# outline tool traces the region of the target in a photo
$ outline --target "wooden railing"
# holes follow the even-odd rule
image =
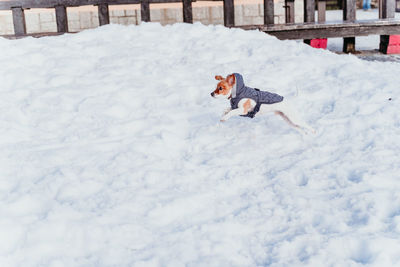
[[[396,0],[380,0],[380,5],[379,19],[368,21],[356,21],[356,0],[343,0],[343,21],[334,23],[325,23],[326,4],[326,0],[304,0],[304,23],[295,23],[295,15],[294,0],[285,0],[285,20],[286,24],[274,25],[274,0],[264,0],[264,25],[257,25],[243,26],[235,24],[234,0],[219,0],[223,1],[224,21],[224,25],[228,27],[239,27],[247,30],[256,29],[278,37],[280,39],[304,39],[307,43],[308,39],[335,37],[344,37],[344,43],[343,52],[351,52],[355,50],[355,36],[370,35],[381,35],[381,43],[388,39],[388,35],[396,34],[400,34],[400,21],[394,19]],[[141,4],[141,20],[145,22],[151,21],[150,12],[150,4],[155,3],[182,3],[183,21],[187,23],[193,23],[193,18],[192,3],[197,0],[2,0],[0,3],[0,10],[12,10],[15,36],[26,36],[26,30],[24,9],[37,8],[54,8],[56,13],[57,33],[63,33],[68,32],[67,7],[72,7],[88,5],[93,5],[98,6],[98,16],[100,25],[104,25],[110,23],[109,10],[109,5],[134,4]],[[316,6],[318,10],[318,19],[316,20],[315,16]]]
[[[149,5],[152,3],[170,3],[183,2],[183,21],[187,23],[193,23],[192,7],[192,3],[197,0],[12,0],[8,1],[0,1],[0,10],[12,10],[13,17],[14,31],[16,36],[21,36],[26,35],[26,28],[24,12],[25,9],[38,8],[54,8],[55,10],[57,26],[57,32],[62,33],[68,32],[67,12],[65,8],[78,6],[93,5],[98,6],[99,26],[110,23],[109,10],[109,5],[136,4],[141,4],[141,20],[145,22],[150,21],[150,10]]]

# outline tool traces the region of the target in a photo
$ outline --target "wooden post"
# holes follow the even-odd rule
[[[321,23],[325,22],[326,20],[326,0],[318,0],[318,22]]]
[[[295,21],[295,11],[294,0],[285,0],[285,23],[294,23]]]
[[[380,7],[381,9],[379,13],[380,17],[379,17],[380,19],[393,18],[395,17],[395,4],[396,4],[395,0],[380,0]]]
[[[192,0],[183,0],[183,21],[186,23],[193,23],[193,19],[192,4]]]
[[[68,24],[66,7],[64,6],[58,5],[60,6],[55,6],[56,19],[57,25],[57,32],[68,32]]]
[[[13,17],[14,31],[15,35],[18,36],[25,35],[26,33],[26,26],[24,12],[22,8],[23,7],[13,7],[12,9],[11,7]]]
[[[265,25],[274,24],[274,1],[272,0],[264,0],[264,23]]]
[[[382,19],[390,18],[394,18],[395,16],[396,1],[394,0],[380,0],[379,3],[379,18]],[[388,49],[391,43],[390,44],[391,36],[389,35],[381,35],[380,38],[380,44],[379,48],[380,52],[387,54],[388,53]],[[391,44],[394,45],[394,43]]]
[[[315,0],[304,0],[304,22],[315,22]]]
[[[98,5],[98,10],[99,24],[100,26],[105,25],[110,23],[109,11],[109,7],[107,3],[103,3]]]
[[[150,22],[150,9],[149,0],[142,0],[141,5],[141,21],[146,22]]]
[[[355,21],[356,17],[356,1],[354,0],[343,0],[343,20],[346,21]],[[343,52],[348,53],[354,53],[355,51],[355,37],[346,37],[344,38],[343,47]]]
[[[223,0],[224,18],[224,25],[227,27],[231,27],[235,26],[234,19],[234,0]]]
[[[315,0],[304,0],[304,22],[315,22]],[[303,42],[310,45],[311,44],[311,40],[307,39]]]

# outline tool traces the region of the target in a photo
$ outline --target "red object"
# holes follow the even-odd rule
[[[310,42],[310,46],[316,48],[326,49],[327,47],[327,38],[323,38],[325,39],[312,39]]]
[[[400,54],[400,35],[391,35],[389,38],[389,43],[387,49],[386,54]]]

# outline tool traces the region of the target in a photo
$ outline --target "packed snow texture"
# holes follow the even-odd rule
[[[0,266],[358,266],[400,266],[400,125],[399,102],[400,67],[399,63],[363,61],[352,55],[338,55],[293,41],[281,41],[259,32],[212,26],[178,24],[164,27],[152,22],[138,26],[111,25],[75,34],[36,39],[0,40]],[[253,118],[235,117],[223,123],[218,120],[229,101],[211,98],[210,94],[216,85],[215,74],[226,75],[233,72],[243,73],[246,85],[278,93],[290,100],[300,116],[317,130],[317,134],[303,136],[274,114]]]

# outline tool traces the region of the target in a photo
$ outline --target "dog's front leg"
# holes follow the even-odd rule
[[[228,107],[230,108],[225,109],[223,113],[223,116],[230,112],[232,109],[233,108]]]
[[[234,109],[229,111],[222,117],[220,121],[223,122],[227,120],[233,116],[244,115],[245,115],[245,109],[243,108],[236,108],[238,109]]]

